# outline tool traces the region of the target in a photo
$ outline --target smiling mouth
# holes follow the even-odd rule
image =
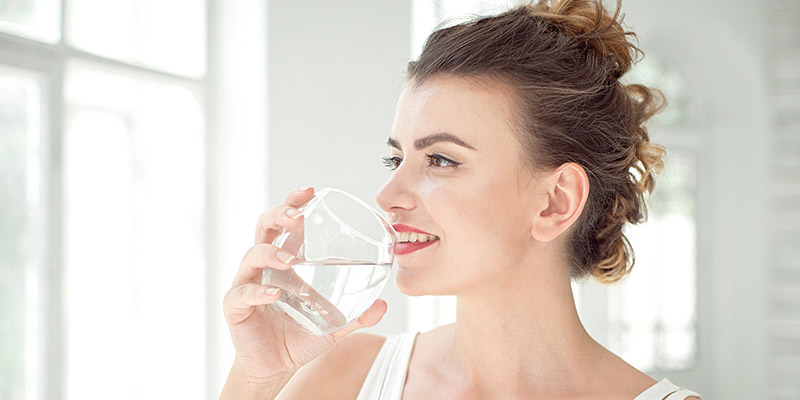
[[[430,246],[439,242],[439,238],[435,235],[413,232],[401,231],[403,232],[397,232],[398,236],[398,241],[395,247],[395,255],[401,256],[412,253]]]
[[[415,243],[430,242],[435,241],[439,239],[436,235],[426,234],[414,232],[397,232],[398,239],[398,243]]]

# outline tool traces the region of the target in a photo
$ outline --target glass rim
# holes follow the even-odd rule
[[[329,187],[325,187],[320,189],[314,193],[314,198],[318,198],[318,200],[321,204],[328,212],[330,216],[364,240],[381,246],[392,247],[398,240],[397,234],[390,222],[370,205],[359,198],[343,190]],[[341,194],[360,205],[372,214],[381,223],[388,228],[390,235],[391,242],[387,243],[377,240],[366,235],[359,230],[354,228],[349,224],[341,219],[337,214],[330,209],[323,199],[326,193]],[[310,200],[308,204],[312,202]]]

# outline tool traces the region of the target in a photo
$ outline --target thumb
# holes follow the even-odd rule
[[[387,310],[387,304],[383,299],[378,299],[355,321],[338,331],[331,334],[334,341],[336,341],[350,333],[358,329],[374,326],[383,318]]]

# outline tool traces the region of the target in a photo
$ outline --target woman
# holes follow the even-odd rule
[[[408,83],[398,103],[385,163],[395,172],[375,198],[400,234],[396,260],[398,289],[409,295],[456,295],[457,322],[423,333],[383,337],[349,332],[378,323],[387,305],[379,299],[353,325],[326,337],[313,337],[297,329],[265,307],[279,298],[279,290],[260,285],[261,268],[289,269],[293,258],[269,244],[282,228],[298,223],[298,210],[314,193],[309,187],[289,193],[282,206],[267,211],[259,219],[254,247],[247,253],[223,306],[236,349],[236,359],[220,398],[357,399],[467,399],[471,398],[622,399],[700,399],[695,393],[650,378],[598,344],[587,334],[578,317],[571,290],[570,279],[590,275],[606,283],[622,278],[633,266],[633,253],[621,227],[645,220],[644,194],[654,188],[654,175],[662,166],[663,148],[650,143],[643,123],[663,105],[658,91],[618,82],[638,53],[617,19],[594,0],[555,0],[551,6],[542,2],[433,32],[418,61],[410,63]]]

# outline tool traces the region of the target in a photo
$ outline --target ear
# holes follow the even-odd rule
[[[565,231],[578,219],[581,214],[587,199],[590,187],[588,177],[582,166],[571,162],[564,164],[545,176],[543,181],[546,199],[542,202],[542,206],[537,210],[531,229],[531,236],[539,242],[549,242]]]

